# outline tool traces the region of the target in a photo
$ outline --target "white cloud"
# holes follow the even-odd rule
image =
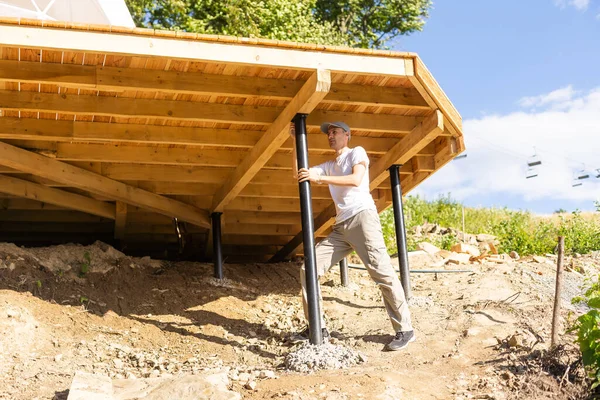
[[[581,11],[586,11],[590,3],[590,0],[554,0],[554,4],[559,7],[561,8],[565,8],[567,6],[572,6]]]
[[[578,187],[572,187],[573,175],[584,168],[592,174],[599,173],[593,170],[600,167],[600,87],[588,92],[576,92],[569,86],[544,95],[521,99],[520,104],[537,109],[515,112],[505,115],[490,115],[463,121],[467,158],[451,162],[420,186],[418,192],[428,197],[450,192],[457,200],[466,200],[474,196],[495,196],[502,205],[502,197],[513,196],[528,201],[540,200],[555,201],[589,201],[591,206],[594,200],[600,199],[600,180],[593,175]],[[526,179],[527,162],[534,152],[534,148],[542,162],[536,178]]]

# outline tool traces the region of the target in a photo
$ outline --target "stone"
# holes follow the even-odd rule
[[[229,382],[226,371],[225,372],[210,373],[177,377],[167,377],[143,379],[135,379],[113,380],[113,386],[114,394],[112,399],[117,400],[135,399],[144,400],[190,400],[203,399],[226,400],[241,400],[241,395],[228,389]]]
[[[496,240],[496,236],[488,234],[479,234],[476,236],[476,240],[479,242],[485,242],[487,243],[492,242]]]
[[[63,355],[62,354],[58,354],[54,357],[54,361],[57,362],[61,361],[63,357]]]
[[[422,242],[418,244],[417,245],[417,249],[424,251],[429,254],[433,255],[437,254],[440,250],[439,248],[430,243],[426,242]]]
[[[515,251],[511,251],[509,254],[510,257],[515,260],[519,260],[520,258],[519,254]]]
[[[113,388],[111,380],[108,376],[86,373],[79,371],[75,373],[75,375],[69,389],[69,394],[66,400],[113,400]]]
[[[121,359],[117,358],[116,357],[113,361],[114,366],[118,369],[122,369],[124,365],[124,363]]]
[[[453,246],[452,245],[451,251],[458,253],[465,253],[470,255],[476,257],[480,256],[481,254],[480,250],[476,247],[468,244],[462,243],[458,243]]]
[[[257,384],[255,381],[248,381],[244,386],[246,389],[251,390],[256,390]]]
[[[453,253],[448,259],[448,263],[455,264],[468,264],[470,260],[471,256],[470,254],[458,253]]]
[[[261,370],[259,374],[259,378],[264,379],[272,379],[276,377],[274,372],[270,370]]]
[[[537,262],[538,263],[543,263],[547,262],[547,258],[546,258],[542,256],[533,256],[533,261]]]

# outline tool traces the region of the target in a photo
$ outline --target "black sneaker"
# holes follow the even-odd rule
[[[289,342],[292,344],[296,344],[308,341],[309,339],[310,332],[308,327],[305,328],[305,329],[298,333],[293,334],[289,338]],[[322,328],[322,336],[324,340],[328,340],[330,336],[329,332],[328,332],[327,328]]]
[[[390,351],[395,351],[403,349],[408,346],[409,343],[415,341],[416,337],[413,331],[409,331],[401,332],[403,331],[398,331],[395,336],[393,340],[386,346],[386,349]]]

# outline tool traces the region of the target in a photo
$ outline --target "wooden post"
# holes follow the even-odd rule
[[[556,279],[555,294],[553,316],[552,320],[551,339],[551,349],[557,344],[558,340],[558,331],[560,308],[561,295],[562,283],[563,261],[564,247],[564,236],[558,236],[558,255],[557,266]]]

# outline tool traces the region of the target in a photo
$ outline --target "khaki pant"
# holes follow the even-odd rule
[[[393,267],[384,242],[380,221],[377,212],[373,210],[365,210],[338,224],[334,225],[331,234],[316,246],[317,276],[321,276],[351,253],[354,249],[364,264],[370,276],[379,287],[382,293],[385,307],[395,331],[409,331],[413,330],[409,311],[404,292],[396,272]],[[308,321],[307,295],[306,290],[305,265],[301,269],[302,297],[305,317]],[[318,296],[322,303],[320,287],[318,286],[319,291]],[[320,312],[323,327],[325,326],[322,317],[322,308]]]

